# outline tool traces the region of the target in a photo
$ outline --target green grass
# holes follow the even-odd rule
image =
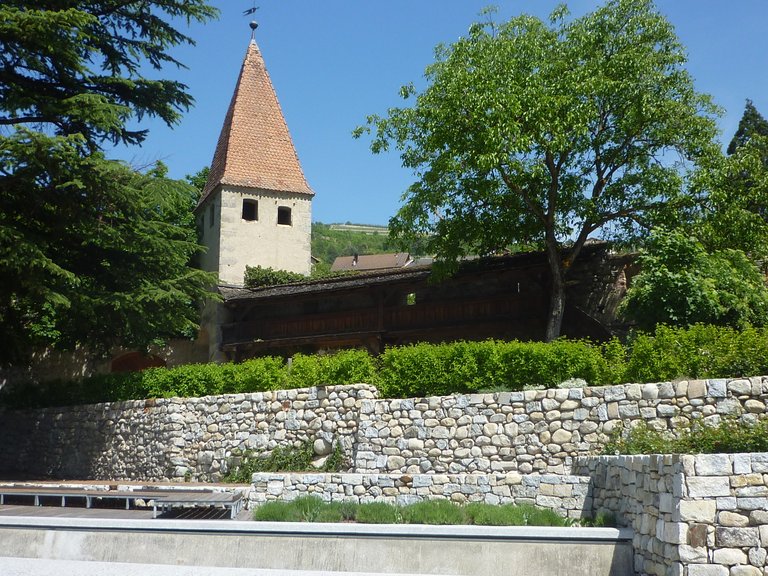
[[[348,502],[325,503],[317,496],[302,496],[290,502],[267,502],[254,510],[253,519],[259,521],[306,522],[352,522],[372,524],[487,525],[502,526],[570,526],[574,522],[560,516],[552,510],[539,508],[529,505],[503,505],[497,506],[481,503],[474,503],[464,506],[443,500],[429,500],[406,506],[401,506],[380,502],[357,504]]]

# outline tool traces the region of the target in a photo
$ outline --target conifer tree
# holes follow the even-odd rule
[[[190,217],[195,195],[190,186],[168,180],[160,169],[144,175],[104,155],[104,143],[139,144],[147,135],[140,123],[146,116],[158,117],[172,126],[193,101],[184,85],[176,81],[146,77],[147,70],[180,65],[168,50],[193,41],[176,28],[181,21],[206,21],[218,13],[203,0],[165,0],[161,2],[114,0],[48,0],[41,2],[9,0],[0,3],[0,277],[0,365],[22,362],[35,347],[52,345],[70,349],[80,344],[102,351],[115,344],[142,347],[152,342],[193,331],[197,316],[194,303],[205,295],[212,277],[187,265],[198,249]]]

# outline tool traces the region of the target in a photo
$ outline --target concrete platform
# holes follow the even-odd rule
[[[632,531],[604,528],[555,528],[281,523],[121,519],[0,516],[0,538],[3,556],[16,559],[15,566],[26,559],[44,571],[19,573],[32,576],[47,574],[81,574],[64,569],[48,572],[44,561],[85,562],[85,568],[99,570],[99,562],[116,566],[108,575],[137,574],[152,574],[158,564],[167,571],[154,573],[172,576],[179,567],[204,570],[200,572],[178,572],[185,576],[242,574],[219,569],[267,570],[289,573],[329,574],[333,573],[424,574],[447,576],[483,576],[500,573],[506,576],[555,575],[625,576],[632,573]],[[141,566],[142,572],[129,572]],[[96,575],[100,572],[81,572]]]
[[[3,576],[166,576],[385,576],[367,572],[334,572],[311,570],[292,571],[263,569],[243,568],[193,567],[172,566],[157,564],[120,564],[116,563],[9,558],[0,556],[0,564]],[[400,574],[397,576],[421,576],[410,574]]]

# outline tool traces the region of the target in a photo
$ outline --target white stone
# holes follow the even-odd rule
[[[729,576],[729,570],[727,567],[723,566],[708,564],[692,564],[688,566],[688,576]]]
[[[702,476],[727,476],[733,473],[733,466],[729,454],[700,454],[695,457],[695,467],[697,475]]]
[[[712,476],[710,477],[691,477],[687,479],[688,493],[690,497],[695,498],[725,496],[731,495],[729,478],[726,476]]]
[[[747,555],[742,550],[734,548],[720,548],[713,551],[713,563],[731,566],[741,564],[746,564],[748,561]]]

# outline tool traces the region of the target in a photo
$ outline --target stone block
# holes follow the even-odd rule
[[[767,551],[763,548],[759,547],[749,549],[748,555],[749,563],[754,566],[759,567],[763,567],[765,566],[768,555]]]
[[[681,522],[664,522],[663,535],[662,541],[674,544],[683,544],[687,542],[688,524]]]
[[[745,510],[768,510],[768,497],[744,497],[742,498],[737,498],[736,500],[738,508]]]
[[[752,472],[759,473],[768,473],[768,453],[756,453],[749,455],[751,456]]]
[[[697,563],[706,563],[708,558],[707,555],[707,550],[706,546],[696,547],[684,544],[683,544],[678,547],[679,559],[686,564]]]
[[[708,498],[722,496],[730,496],[731,492],[729,478],[726,476],[708,476],[706,477],[691,477],[687,479],[688,495],[692,498]]]
[[[730,476],[733,472],[733,464],[730,455],[726,454],[700,454],[695,457],[695,467],[697,475],[702,476]]]
[[[753,566],[745,565],[739,565],[737,566],[732,566],[730,570],[730,576],[763,576],[763,571],[760,569]]]
[[[710,524],[714,523],[717,509],[715,500],[682,500],[679,505],[680,519],[685,522],[696,522]]]
[[[740,549],[736,548],[720,548],[713,551],[713,559],[714,563],[730,566],[742,564],[746,564],[748,560],[747,554]]]
[[[745,515],[729,511],[721,511],[718,516],[718,524],[725,527],[745,527],[749,525],[749,518]]]
[[[703,380],[692,380],[688,382],[688,398],[705,398],[707,390],[706,387],[706,382]]]
[[[688,566],[688,576],[729,576],[729,570],[727,567],[723,566],[708,564],[692,564]]]
[[[707,392],[709,397],[716,398],[725,398],[727,395],[727,385],[726,380],[722,379],[712,379],[707,381]]]
[[[707,546],[708,542],[708,525],[706,524],[697,523],[689,525],[688,536],[688,545],[698,548]]]
[[[743,408],[739,400],[735,398],[726,398],[718,401],[716,404],[716,410],[717,414],[729,416],[737,416],[743,413]]]
[[[759,525],[768,524],[768,511],[762,510],[754,510],[749,513],[750,523],[753,525]]]
[[[758,546],[760,543],[760,534],[758,529],[754,527],[744,528],[717,527],[715,533],[715,542],[718,547],[730,547],[734,548]]]

